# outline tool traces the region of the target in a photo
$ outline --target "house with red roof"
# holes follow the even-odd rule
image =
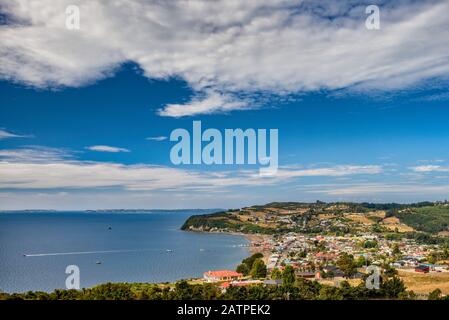
[[[244,274],[229,270],[218,270],[214,271],[210,271],[206,272],[203,274],[203,278],[208,282],[212,282],[229,281],[238,280],[242,278]]]

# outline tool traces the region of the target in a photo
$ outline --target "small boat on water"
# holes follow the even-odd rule
[[[167,254],[168,253],[172,252],[174,251],[170,249],[166,249]]]
[[[201,248],[200,247],[200,251],[205,251],[205,249]]]
[[[99,261],[96,261],[96,264],[101,264],[103,262]]]

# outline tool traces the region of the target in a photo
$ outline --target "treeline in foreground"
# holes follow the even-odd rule
[[[106,283],[91,288],[79,290],[56,290],[52,293],[40,292],[13,293],[15,294],[0,293],[0,300],[356,300],[379,299],[393,299],[412,300],[418,297],[411,291],[407,291],[401,279],[395,276],[390,278],[383,279],[379,289],[367,289],[364,283],[357,286],[352,286],[346,281],[341,282],[339,287],[321,284],[316,281],[311,281],[300,278],[293,278],[281,285],[255,285],[244,287],[229,287],[225,292],[216,284],[207,283],[199,284],[190,284],[186,281],[180,281],[174,284],[119,283]],[[428,295],[429,300],[449,299],[447,297],[443,297],[438,289]]]

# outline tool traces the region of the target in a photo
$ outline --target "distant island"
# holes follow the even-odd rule
[[[178,212],[176,211],[183,212],[210,212],[216,210],[222,210],[220,209],[89,209],[83,211],[86,212],[103,213],[141,213],[162,212]]]
[[[115,209],[94,209],[78,210],[74,209],[72,210],[66,209],[68,210],[44,209],[26,209],[4,210],[0,210],[0,213],[44,213],[75,212],[98,213],[141,213],[164,212],[193,212],[191,213],[205,212],[218,211],[223,209],[131,209],[117,208]]]

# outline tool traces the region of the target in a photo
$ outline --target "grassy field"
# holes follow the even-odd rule
[[[342,281],[346,281],[352,286],[356,286],[363,282],[363,280],[359,279],[349,279],[338,277],[340,278],[328,279],[320,279],[318,282],[322,284],[333,286],[339,286]]]
[[[407,290],[411,290],[418,294],[427,294],[438,288],[442,291],[443,294],[449,295],[449,272],[421,274],[417,273],[413,270],[398,270],[399,276],[404,282],[407,288]],[[360,279],[351,279],[337,278],[335,279],[323,279],[319,280],[319,283],[334,286],[338,286],[340,282],[344,280],[349,282],[353,286],[357,286],[364,281]]]
[[[388,217],[390,218],[385,218],[383,221],[383,225],[392,231],[398,230],[398,232],[411,232],[415,231],[413,228],[400,222],[400,220],[396,217]]]
[[[416,293],[428,293],[438,288],[443,292],[441,293],[448,295],[449,293],[449,272],[423,274],[417,273],[411,270],[398,270],[399,275],[404,282],[408,290],[412,290]]]

